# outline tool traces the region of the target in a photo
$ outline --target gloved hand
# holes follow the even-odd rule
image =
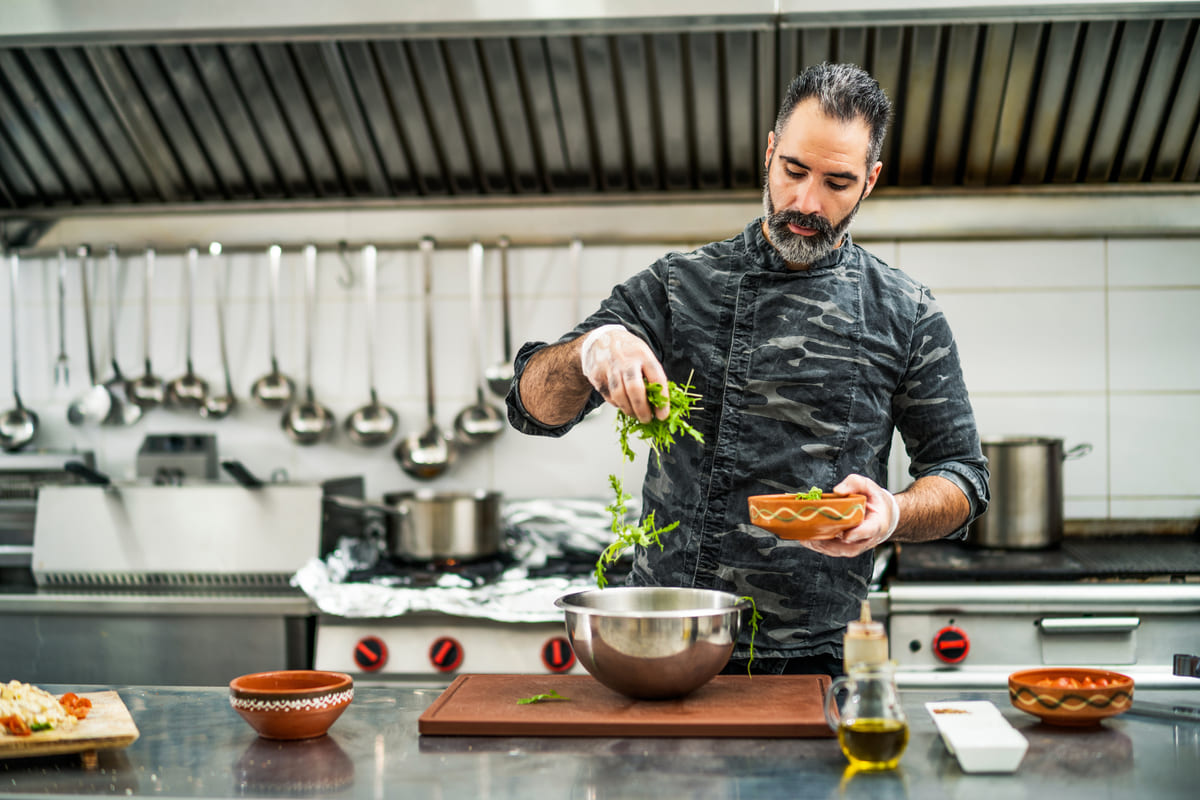
[[[863,521],[856,527],[843,531],[835,538],[799,542],[808,548],[829,556],[842,557],[852,557],[875,547],[887,540],[895,532],[899,519],[898,505],[893,495],[865,476],[852,473],[833,488],[833,492],[863,494],[866,498],[866,508]]]
[[[589,382],[610,404],[642,422],[649,422],[655,414],[660,419],[666,419],[670,407],[665,405],[657,409],[652,407],[646,397],[645,382],[653,382],[666,385],[667,379],[664,369],[649,346],[641,339],[618,324],[600,326],[585,335],[580,351],[582,371]]]

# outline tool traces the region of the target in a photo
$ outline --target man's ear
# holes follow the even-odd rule
[[[764,161],[764,169],[769,168],[775,145],[775,136],[773,130],[768,132],[767,146]]]
[[[881,171],[882,165],[882,161],[877,161],[872,167],[868,174],[862,198],[864,198],[870,194],[876,184],[878,178]]]

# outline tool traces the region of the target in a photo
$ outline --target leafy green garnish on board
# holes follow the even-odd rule
[[[819,488],[814,486],[808,492],[798,492],[795,496],[795,500],[821,500],[823,493]]]
[[[516,704],[531,704],[544,701],[553,700],[570,700],[560,694],[556,690],[552,690],[546,693],[537,694],[527,698],[518,699]]]

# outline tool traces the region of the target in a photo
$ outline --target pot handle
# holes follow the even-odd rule
[[[1087,455],[1093,450],[1093,445],[1089,443],[1082,443],[1067,450],[1063,455],[1063,461],[1074,460]]]

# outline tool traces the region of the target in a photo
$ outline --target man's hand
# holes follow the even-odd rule
[[[835,538],[822,540],[801,541],[800,544],[825,555],[839,557],[852,557],[872,549],[888,539],[896,527],[898,512],[892,495],[869,478],[858,474],[851,474],[834,487],[833,492],[863,494],[866,498],[866,508],[863,520],[858,526],[841,532]]]
[[[583,373],[591,385],[612,405],[641,422],[649,422],[656,414],[659,419],[665,419],[669,412],[668,404],[654,409],[646,398],[645,383],[652,382],[667,386],[667,377],[662,366],[648,345],[642,340],[619,325],[606,325],[587,333],[581,348],[581,364]]]

